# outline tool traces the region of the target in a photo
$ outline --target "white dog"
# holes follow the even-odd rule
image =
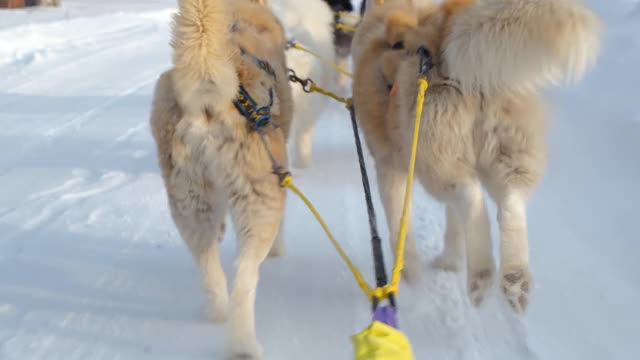
[[[323,0],[270,0],[271,5],[274,12],[279,18],[286,30],[287,36],[331,61],[335,59],[333,40],[333,14],[329,6]],[[306,94],[298,84],[292,84],[293,88],[294,112],[292,128],[293,148],[293,165],[299,168],[304,168],[310,166],[312,159],[312,148],[313,132],[318,119],[323,110],[328,104],[330,99],[319,94]],[[330,88],[336,77],[332,74],[335,70],[324,64],[311,55],[295,49],[289,49],[286,55],[287,64],[300,78],[310,78],[319,85],[326,88]]]

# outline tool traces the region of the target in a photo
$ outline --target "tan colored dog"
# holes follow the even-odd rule
[[[282,27],[265,3],[246,0],[180,0],[173,30],[174,68],[160,76],[157,82],[150,123],[157,146],[160,164],[173,219],[202,272],[211,318],[216,321],[223,321],[229,316],[229,331],[226,348],[228,359],[259,359],[262,352],[256,338],[254,320],[256,290],[260,265],[270,252],[275,255],[283,250],[278,234],[285,203],[285,194],[272,170],[272,164],[259,135],[233,104],[241,84],[260,107],[271,103],[272,120],[278,127],[264,127],[266,141],[278,162],[286,166],[286,143],[292,111],[291,90],[288,84],[284,51],[285,39]],[[226,212],[231,214],[237,235],[238,247],[236,274],[230,301],[225,276],[220,261],[218,244],[223,235]],[[273,69],[273,75],[259,66],[259,60],[267,61]]]
[[[419,60],[417,51],[421,46],[429,50],[435,66],[428,74],[430,86],[426,95],[417,161],[416,177],[433,196],[447,205],[446,217],[445,250],[436,263],[441,268],[455,270],[459,269],[466,248],[469,295],[473,303],[480,304],[492,283],[495,267],[492,253],[490,227],[483,196],[483,186],[498,204],[501,248],[500,282],[507,299],[516,312],[523,313],[528,305],[531,280],[529,269],[526,211],[527,201],[542,175],[545,167],[545,114],[539,91],[544,86],[579,77],[595,60],[599,51],[599,20],[576,0],[452,0],[415,7],[411,1],[387,0],[384,5],[372,5],[359,27],[353,42],[355,71],[353,99],[359,123],[376,164],[379,186],[389,224],[391,240],[397,237],[413,134]],[[411,231],[407,240],[407,280],[421,270]],[[396,89],[391,96],[388,90],[395,82]]]

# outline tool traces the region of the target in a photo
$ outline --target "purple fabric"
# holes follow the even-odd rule
[[[398,327],[398,322],[395,310],[392,306],[385,306],[377,307],[373,315],[373,320],[381,322],[386,324],[397,329]]]

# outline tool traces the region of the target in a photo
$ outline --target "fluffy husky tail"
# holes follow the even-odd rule
[[[546,86],[579,79],[588,68],[594,64],[599,52],[601,24],[594,14],[577,0],[476,0],[463,7],[453,16],[450,31],[444,45],[444,59],[449,67],[450,75],[460,80],[464,88],[481,90],[489,93],[498,89],[514,91],[530,91]]]
[[[171,44],[174,50],[173,60],[174,64],[173,83],[175,92],[179,102],[186,110],[201,111],[207,108],[215,108],[221,105],[226,105],[236,94],[239,82],[234,64],[232,60],[233,53],[237,50],[233,47],[230,39],[231,23],[231,16],[226,7],[227,0],[179,0],[179,11],[174,18],[172,39]]]

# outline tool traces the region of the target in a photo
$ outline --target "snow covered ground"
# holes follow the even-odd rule
[[[116,1],[65,0],[63,9],[0,10],[0,360],[195,359],[221,359],[223,329],[204,321],[203,298],[196,269],[170,219],[147,122],[153,82],[170,64],[168,23],[174,8],[174,0]],[[469,305],[461,277],[425,269],[425,283],[418,289],[403,288],[400,298],[401,326],[411,338],[418,359],[492,360],[543,359],[640,359],[640,314],[636,305],[640,302],[640,223],[637,219],[640,200],[640,115],[637,86],[640,75],[640,6],[637,1],[590,1],[608,23],[605,46],[599,66],[581,85],[548,93],[556,109],[550,127],[550,164],[544,181],[529,207],[532,268],[536,283],[529,313],[523,323],[513,317],[498,295],[478,310]],[[369,308],[321,231],[297,199],[290,196],[285,230],[289,255],[263,265],[257,308],[258,332],[269,359],[350,359],[350,335],[361,330],[369,322]],[[371,268],[365,208],[347,114],[337,105],[326,111],[315,140],[315,164],[310,170],[294,172],[298,183],[318,205],[337,236],[368,275]],[[443,227],[442,207],[419,191],[415,198],[415,221],[425,264],[441,250]],[[228,233],[223,245],[225,266],[230,270],[234,251],[233,233]]]

